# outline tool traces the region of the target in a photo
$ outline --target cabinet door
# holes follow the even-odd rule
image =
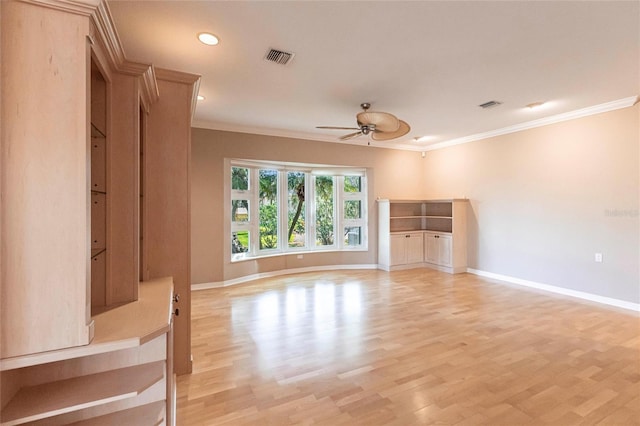
[[[422,263],[423,261],[424,240],[423,239],[422,233],[415,233],[413,234],[408,234],[410,238],[405,238],[406,242],[406,255],[407,259],[406,263],[410,264],[415,263]]]
[[[428,233],[424,233],[425,249],[425,262],[434,264],[438,264],[439,260],[439,252],[438,239],[436,234]]]
[[[444,266],[452,266],[452,237],[449,235],[438,235],[438,264]]]
[[[390,240],[390,265],[399,265],[406,264],[406,247],[407,247],[405,235],[391,235]]]

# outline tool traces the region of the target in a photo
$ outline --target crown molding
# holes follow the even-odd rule
[[[113,68],[119,71],[122,65],[126,60],[123,48],[116,30],[110,10],[106,1],[100,1],[94,10],[91,16],[98,38],[102,42],[106,54]]]
[[[140,90],[141,96],[141,100],[144,110],[148,112],[151,105],[156,102],[159,98],[159,91],[156,77],[155,73],[155,69],[151,64],[140,74],[141,80],[141,85]]]
[[[198,96],[201,79],[199,77],[198,80],[193,84],[192,91],[191,108],[190,115],[190,119],[193,120],[198,100]]]
[[[640,95],[630,97],[585,108],[560,114],[499,129],[427,145],[419,145],[403,143],[386,144],[382,142],[370,141],[370,146],[374,147],[409,151],[424,152],[472,142],[552,124],[624,108],[630,107],[640,102]],[[193,120],[192,127],[232,132],[289,138],[319,141],[361,146],[366,145],[366,139],[356,139],[349,141],[341,141],[332,137],[310,133],[268,128],[243,126],[241,125],[216,122],[210,122],[202,120]]]
[[[178,71],[161,68],[155,68],[155,74],[157,79],[160,80],[169,81],[177,83],[188,84],[194,84],[200,81],[201,76],[196,74],[189,73]]]
[[[422,151],[422,147],[417,147],[405,144],[395,144],[391,145],[387,143],[374,141],[369,141],[363,138],[358,138],[347,141],[341,141],[337,138],[325,135],[320,135],[308,132],[302,132],[260,127],[254,127],[218,122],[212,122],[201,120],[194,120],[191,127],[220,131],[258,135],[276,137],[324,142],[336,143],[340,144],[391,149],[395,149],[415,151]]]
[[[43,7],[60,11],[86,16],[90,16],[100,4],[102,0],[19,0],[26,3],[34,4]]]
[[[161,68],[155,68],[155,75],[157,80],[161,80],[181,84],[190,85],[192,90],[191,97],[190,117],[193,118],[195,112],[201,77],[200,75],[178,71]]]
[[[460,138],[425,146],[419,150],[426,151],[435,150],[472,142],[521,131],[549,125],[557,123],[580,118],[633,106],[640,100],[639,95],[601,104],[548,117],[515,125],[487,132],[480,133]]]

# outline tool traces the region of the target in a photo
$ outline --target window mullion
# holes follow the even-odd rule
[[[340,217],[340,211],[342,210],[340,207],[340,203],[342,203],[342,198],[338,195],[342,189],[339,188],[340,184],[340,176],[333,176],[333,192],[332,196],[333,198],[333,248],[342,248],[342,229],[340,228],[340,224],[342,221]]]
[[[334,201],[336,204],[336,219],[334,222],[336,223],[337,229],[334,233],[336,236],[336,244],[339,249],[343,249],[344,243],[344,205],[343,207],[344,199],[344,176],[339,176],[335,178],[336,182],[336,200]]]
[[[278,181],[279,192],[280,207],[278,219],[281,230],[279,237],[280,245],[283,252],[289,251],[288,236],[288,216],[289,212],[288,197],[288,185],[287,170],[278,170],[279,182]]]
[[[307,220],[305,222],[306,243],[308,248],[312,250],[316,248],[315,241],[315,232],[316,228],[315,224],[316,218],[315,185],[315,176],[309,173],[305,174],[306,183],[305,187],[306,213]]]

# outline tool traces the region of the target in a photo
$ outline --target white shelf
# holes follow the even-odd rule
[[[1,426],[8,426],[18,425],[43,419],[136,396],[157,382],[163,379],[165,362],[161,361],[152,363],[139,365],[53,382],[45,383],[41,385],[21,388],[3,409],[1,416]]]

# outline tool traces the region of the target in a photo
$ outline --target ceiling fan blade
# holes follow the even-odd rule
[[[330,126],[316,126],[317,129],[327,129],[346,130],[359,130],[359,128],[355,127],[348,127]]]
[[[410,130],[410,126],[404,120],[399,120],[399,128],[394,132],[384,132],[380,131],[377,127],[371,134],[371,139],[378,141],[382,141],[394,139],[406,135]]]
[[[384,132],[394,132],[398,130],[400,125],[399,120],[392,114],[383,112],[369,111],[365,111],[357,114],[357,121],[359,125],[375,125],[375,129]]]
[[[358,137],[362,135],[363,134],[362,131],[358,131],[358,132],[351,133],[343,136],[338,139],[341,140],[341,141],[353,139]]]

